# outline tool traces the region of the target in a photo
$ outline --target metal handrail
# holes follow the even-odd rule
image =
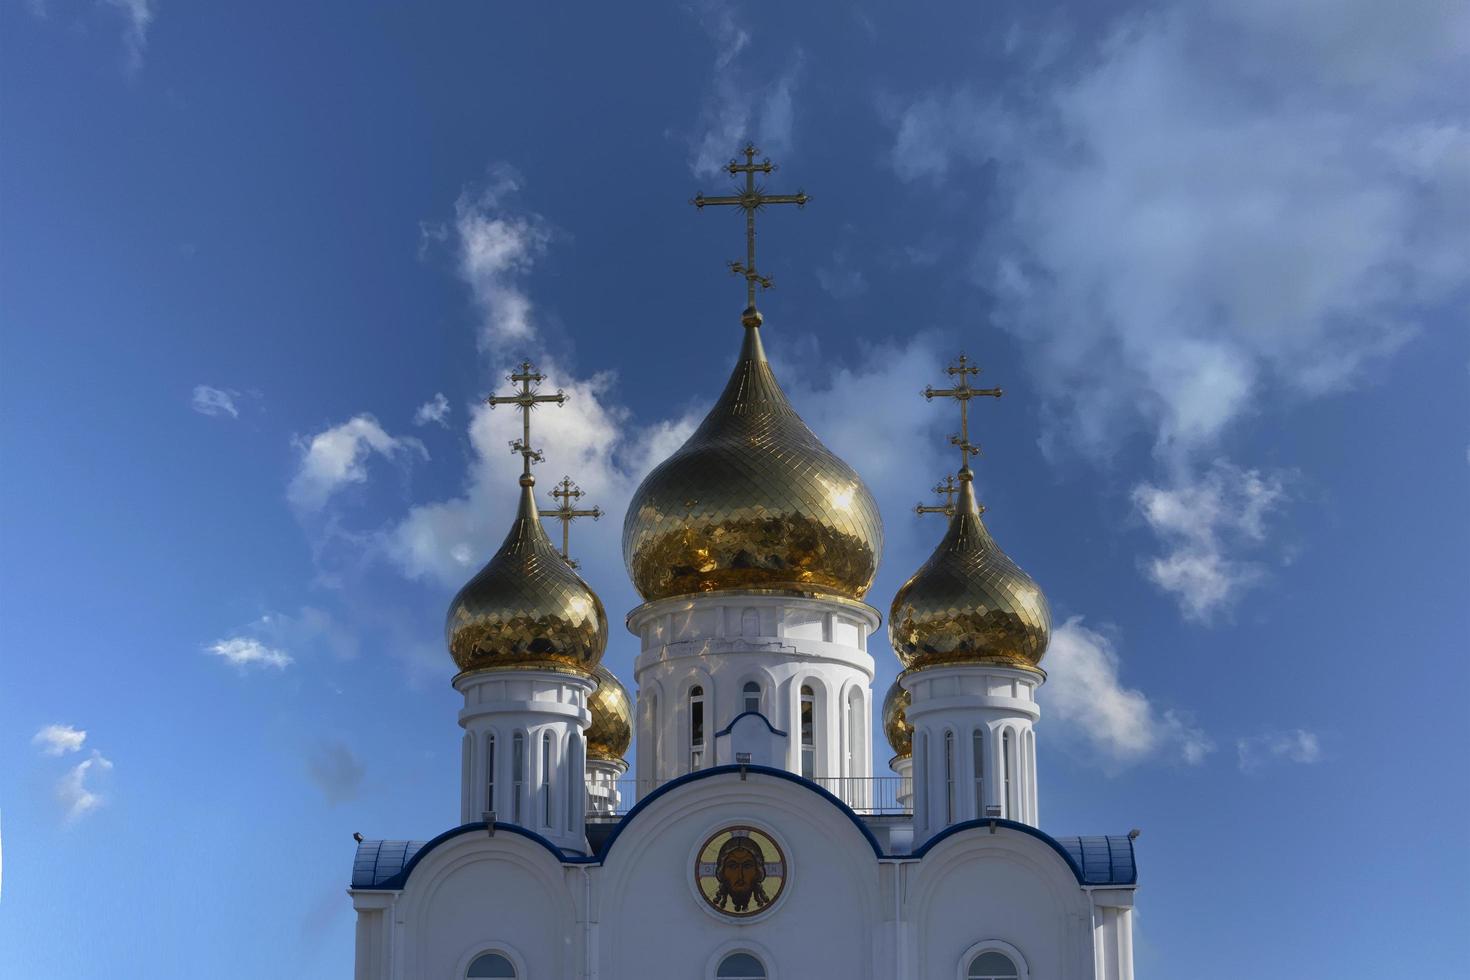
[[[909,777],[891,776],[863,776],[817,777],[810,780],[841,800],[857,813],[864,815],[909,815],[912,811],[912,782]],[[625,815],[641,799],[668,780],[626,778],[616,781],[617,797],[616,807],[590,810],[587,817],[592,820],[605,820]]]

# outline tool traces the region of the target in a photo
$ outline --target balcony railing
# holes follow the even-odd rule
[[[844,802],[856,812],[865,815],[906,815],[911,812],[912,787],[910,778],[895,776],[877,776],[873,777],[818,777],[810,780]],[[618,798],[615,807],[608,806],[608,801],[599,800],[589,812],[588,819],[603,820],[624,815],[643,797],[663,783],[657,781],[629,778],[617,781]]]

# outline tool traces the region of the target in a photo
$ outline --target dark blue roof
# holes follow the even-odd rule
[[[1068,854],[1081,872],[1080,881],[1083,885],[1132,885],[1137,883],[1137,871],[1134,859],[1133,839],[1125,835],[1085,836],[1056,838],[1057,842]]]
[[[403,841],[365,840],[358,844],[350,887],[371,889],[384,887],[387,882],[400,874],[411,860],[425,845],[425,841]]]
[[[523,836],[542,845],[563,863],[601,863],[624,829],[649,803],[686,783],[729,773],[747,772],[777,777],[801,785],[827,799],[850,819],[868,841],[877,858],[922,859],[929,850],[947,838],[966,831],[996,826],[1030,835],[1050,846],[1067,862],[1081,886],[1133,886],[1138,880],[1132,839],[1123,835],[1054,838],[1035,827],[1009,820],[985,818],[952,825],[928,840],[913,854],[884,854],[871,830],[849,806],[817,784],[785,770],[761,766],[719,766],[684,775],[662,785],[641,800],[617,824],[594,855],[579,855],[561,851],[540,835],[515,825],[497,821],[495,829]],[[487,830],[482,821],[447,830],[429,842],[368,840],[358,843],[352,878],[352,888],[397,890],[404,887],[414,865],[438,845],[461,834]]]

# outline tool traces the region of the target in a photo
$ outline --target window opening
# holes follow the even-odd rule
[[[690,732],[691,758],[690,763],[691,771],[701,769],[704,755],[704,694],[702,686],[694,686],[690,692]]]
[[[954,813],[955,802],[954,783],[954,737],[953,732],[945,731],[945,779],[946,793],[947,823],[953,823],[955,818]]]
[[[498,953],[486,953],[476,958],[471,964],[467,972],[467,978],[508,978],[512,980],[517,976],[514,966],[506,957]]]
[[[995,950],[980,953],[970,964],[967,973],[967,980],[1019,980],[1019,972],[1009,957]]]
[[[984,738],[981,729],[975,729],[972,738],[975,813],[977,817],[985,815],[983,799],[984,747]]]
[[[496,738],[495,733],[489,733],[486,739],[486,793],[485,810],[495,811],[495,795],[494,791],[495,777],[495,760]]]
[[[746,683],[743,687],[743,711],[748,712],[760,712],[760,698],[761,690],[759,684],[753,681]]]
[[[722,960],[715,974],[718,980],[767,980],[768,974],[761,961],[749,953],[740,952],[729,955]]]
[[[800,691],[801,773],[803,777],[812,778],[814,773],[815,749],[814,744],[814,692],[810,686],[803,685]]]
[[[525,737],[523,733],[517,732],[513,737],[512,779],[513,783],[512,818],[513,822],[520,823],[522,818],[522,799],[525,777]]]
[[[1005,801],[1005,817],[1013,819],[1014,805],[1012,783],[1012,732],[1008,728],[1003,735],[1003,757]]]
[[[548,732],[543,734],[542,742],[541,791],[543,807],[543,825],[549,828],[552,824],[551,764],[552,750],[552,735]]]

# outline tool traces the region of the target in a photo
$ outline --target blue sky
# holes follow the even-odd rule
[[[7,977],[155,976],[343,976],[352,961],[351,836],[429,837],[457,820],[458,731],[441,619],[449,598],[500,541],[514,503],[513,418],[476,407],[520,356],[534,356],[573,400],[538,413],[542,488],[569,472],[611,516],[575,527],[574,546],[615,625],[605,662],[629,682],[634,642],[617,624],[636,601],[618,555],[622,507],[644,471],[677,444],[724,383],[740,340],[739,220],[687,206],[748,136],[782,165],[770,186],[812,193],[812,204],[761,219],[767,346],[799,411],[875,490],[889,539],[871,601],[882,610],[941,532],[907,511],[946,470],[953,411],[916,396],[962,348],[1007,395],[978,407],[979,485],[994,535],[1050,595],[1057,625],[1039,739],[1042,825],[1056,834],[1143,831],[1137,938],[1140,977],[1454,975],[1470,966],[1467,815],[1470,345],[1464,228],[1470,225],[1470,20],[1455,3],[1302,0],[1187,4],[743,5],[241,4],[34,0],[0,5],[0,396],[5,480],[0,508],[0,814],[5,860],[0,933]],[[881,695],[898,664],[876,643]]]

